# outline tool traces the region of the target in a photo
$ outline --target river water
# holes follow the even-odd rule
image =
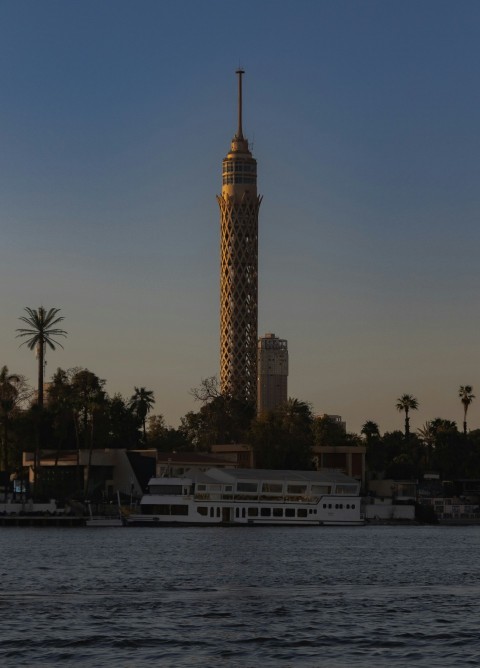
[[[389,666],[450,667],[480,665],[480,635],[478,625],[480,606],[480,527],[432,527],[370,526],[353,528],[177,528],[60,529],[0,528],[0,666],[9,666],[175,667],[242,668],[299,667],[318,668]]]

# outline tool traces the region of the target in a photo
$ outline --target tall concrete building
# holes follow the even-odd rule
[[[278,338],[272,333],[268,333],[259,339],[258,344],[257,368],[258,372],[257,393],[257,414],[264,412],[273,410],[287,401],[288,395],[287,383],[288,373],[288,348],[286,340]]]
[[[222,176],[222,194],[216,197],[220,207],[221,229],[220,306],[220,369],[221,391],[233,397],[256,404],[257,360],[258,281],[258,214],[262,198],[257,193],[257,165],[242,131],[242,80],[243,70],[238,70],[238,128],[232,140],[230,150],[223,161]]]

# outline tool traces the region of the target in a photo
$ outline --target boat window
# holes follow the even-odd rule
[[[261,516],[264,517],[270,517],[271,515],[271,509],[262,507],[261,510]]]
[[[244,508],[242,508],[242,518],[245,518],[246,516],[246,509]]]
[[[325,502],[323,505],[324,510],[326,508],[327,506],[327,505]]]
[[[344,484],[338,485],[337,483],[336,489],[336,493],[338,494],[349,495],[355,495],[357,492],[357,485],[355,484]]]
[[[189,509],[188,505],[171,505],[171,515],[180,515],[184,516],[188,515],[188,511]]]
[[[208,514],[208,508],[203,506],[199,506],[198,508],[197,506],[197,511],[200,515],[205,516],[209,515]]]
[[[297,517],[302,518],[308,517],[307,516],[307,509],[301,508],[300,507],[297,511]]]
[[[267,493],[282,493],[283,489],[283,484],[281,483],[273,483],[267,482],[262,484],[262,492]]]
[[[355,504],[352,504],[351,507],[353,509],[355,509]]]
[[[258,508],[250,507],[252,508],[248,508],[248,516],[251,517],[257,517],[258,515]]]
[[[235,510],[235,514],[236,518],[239,518],[240,514],[240,509],[237,507]]]
[[[273,508],[273,516],[276,517],[283,517],[283,509],[281,508]]]
[[[208,484],[207,487],[207,491],[210,492],[218,493],[221,491],[222,485],[220,484]]]
[[[328,508],[331,509],[332,508],[332,504],[328,504]]]
[[[225,485],[224,490],[226,492],[232,492],[233,490],[233,485]]]
[[[237,482],[237,491],[240,492],[257,492],[258,488],[258,484],[257,483],[247,482]]]
[[[324,485],[312,484],[311,486],[311,490],[312,494],[330,494],[331,492],[331,486],[329,485]]]
[[[170,506],[168,505],[161,504],[157,504],[152,507],[153,509],[153,514],[164,515],[169,515],[170,513]]]
[[[202,491],[206,491],[206,485],[204,484],[197,484],[197,491],[202,492]]]
[[[214,516],[214,508],[212,507],[210,507],[210,517],[213,518]]]
[[[220,507],[217,507],[216,512],[217,519],[219,516],[220,518]]]
[[[289,484],[287,487],[287,492],[290,494],[305,494],[307,489],[306,485],[293,484]]]
[[[285,517],[295,517],[295,509],[293,508],[289,508],[285,509]]]

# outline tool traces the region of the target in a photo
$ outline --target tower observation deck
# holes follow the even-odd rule
[[[220,208],[221,243],[220,280],[220,376],[222,392],[234,398],[256,404],[257,364],[258,278],[258,215],[262,197],[257,194],[257,164],[243,135],[242,122],[242,80],[243,70],[238,70],[238,129],[231,142],[231,148],[223,161],[222,176],[222,194],[216,197]]]

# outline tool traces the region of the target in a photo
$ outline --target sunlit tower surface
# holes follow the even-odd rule
[[[238,70],[238,129],[232,140],[230,150],[223,162],[222,175],[222,194],[216,197],[220,207],[221,225],[220,308],[220,375],[222,392],[237,399],[244,400],[256,404],[257,362],[258,280],[258,215],[262,197],[257,194],[257,165],[242,131],[242,80],[243,70]]]
[[[267,333],[258,339],[257,362],[258,379],[257,388],[257,415],[269,411],[273,411],[287,402],[288,396],[288,345],[286,339],[281,339],[272,333]]]

